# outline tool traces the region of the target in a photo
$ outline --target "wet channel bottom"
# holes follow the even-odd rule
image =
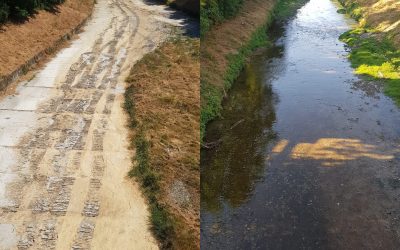
[[[274,46],[254,56],[230,92],[230,96],[225,102],[222,117],[209,125],[205,142],[222,141],[215,149],[201,151],[201,239],[202,249],[400,249],[400,242],[400,116],[399,110],[392,101],[381,93],[382,86],[376,82],[369,82],[355,76],[347,58],[346,46],[338,40],[339,35],[351,27],[352,21],[337,13],[337,4],[329,0],[311,0],[287,23],[274,25],[269,33],[274,33]]]

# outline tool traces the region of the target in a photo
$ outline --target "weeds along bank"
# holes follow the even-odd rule
[[[200,64],[199,56],[200,44],[199,39],[183,37],[179,37],[166,43],[154,52],[147,55],[134,66],[128,79],[128,88],[125,95],[125,106],[130,118],[129,123],[132,130],[132,146],[136,151],[136,156],[130,176],[138,179],[141,184],[150,206],[152,230],[164,249],[200,249],[200,226],[199,222],[200,198],[199,156],[200,144],[199,122],[200,104],[199,92]]]
[[[129,176],[138,180],[149,203],[151,229],[159,242],[161,249],[200,249],[200,173],[199,169],[200,161],[200,134],[199,130],[200,102],[200,39],[186,36],[182,34],[177,34],[153,52],[146,55],[133,67],[127,81],[127,89],[125,93],[125,109],[128,114],[131,133],[131,146],[136,152]],[[199,16],[199,0],[168,0],[162,2],[193,16]]]
[[[352,49],[349,58],[357,74],[365,76],[366,79],[379,80],[385,84],[385,93],[392,98],[400,106],[400,2],[397,0],[339,0],[343,7],[339,12],[348,14],[359,22],[358,27],[345,33],[341,36],[341,40],[347,43],[350,48]]]
[[[243,3],[243,0],[201,0],[201,13],[200,18],[201,30],[203,36],[210,30],[212,26],[232,17],[236,15],[240,9]]]
[[[267,29],[270,23],[275,19],[282,19],[294,13],[298,8],[304,4],[308,0],[246,0],[235,2],[231,8],[233,17],[222,15],[220,19],[213,17],[214,9],[227,9],[231,5],[227,1],[217,8],[213,5],[213,1],[206,1],[202,2],[201,24],[203,29],[205,17],[211,25],[206,33],[202,31],[201,54],[201,138],[203,138],[206,130],[206,126],[208,122],[218,117],[222,108],[221,104],[232,84],[238,77],[245,63],[247,58],[255,49],[268,44],[268,36]],[[204,15],[203,11],[208,11]]]
[[[57,9],[55,12],[43,5],[41,11],[39,7],[33,9],[37,14],[30,15],[32,10],[28,9],[19,10],[23,13],[19,15],[27,15],[27,19],[23,22],[7,22],[1,26],[0,39],[0,83],[2,78],[6,78],[26,64],[31,60],[36,61],[38,53],[55,49],[56,43],[60,41],[60,38],[68,34],[88,18],[92,11],[95,0],[66,0],[63,4],[57,5]],[[28,3],[31,1],[17,1],[20,2]],[[12,8],[9,6],[9,13],[11,13]],[[2,13],[5,7],[1,5]],[[45,7],[51,11],[43,10]],[[33,1],[39,3],[42,1]],[[55,5],[47,5],[50,7]],[[60,1],[52,1],[55,2],[62,2]]]

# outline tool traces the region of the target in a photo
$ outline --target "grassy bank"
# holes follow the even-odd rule
[[[308,0],[294,0],[264,1],[250,0],[245,2],[243,6],[236,17],[221,24],[216,26],[208,32],[202,41],[201,58],[202,65],[201,74],[201,138],[203,138],[206,130],[207,123],[219,116],[220,112],[222,108],[221,104],[223,99],[232,85],[239,75],[249,55],[256,49],[268,45],[268,36],[267,31],[268,27],[274,19],[283,19],[293,14],[298,8],[304,4]]]
[[[374,8],[372,3],[379,5],[381,1],[370,1],[372,5],[362,5],[364,2],[352,0],[341,0],[345,12],[359,21],[360,26],[341,35],[340,39],[346,43],[351,49],[349,59],[352,65],[355,69],[355,73],[364,76],[367,80],[382,81],[385,85],[385,93],[392,98],[400,106],[400,44],[398,35],[399,27],[394,24],[399,21],[400,3],[396,4],[395,2],[388,1],[382,2],[387,7],[382,7],[384,11]]]
[[[125,108],[129,115],[130,126],[133,132],[132,141],[132,147],[136,149],[136,155],[130,176],[138,179],[147,198],[150,206],[152,230],[164,249],[199,249],[199,198],[199,123],[198,119],[200,107],[199,94],[199,49],[200,45],[199,39],[181,38],[167,42],[159,49],[147,55],[134,66],[128,79],[129,85],[125,95]]]
[[[51,47],[59,38],[68,33],[84,21],[91,14],[95,0],[66,0],[63,4],[57,5],[57,14],[43,10],[39,10],[34,16],[23,23],[6,23],[1,27],[0,38],[0,78],[9,75],[32,58],[39,52]]]
[[[339,12],[346,13],[355,19],[359,22],[360,27],[367,28],[374,32],[377,36],[388,37],[398,49],[400,46],[400,26],[399,22],[400,12],[400,1],[396,0],[339,0],[343,7]]]
[[[255,49],[268,44],[268,40],[266,30],[266,25],[264,25],[258,28],[257,28],[246,45],[240,48],[236,54],[231,54],[227,55],[227,67],[223,81],[223,86],[222,88],[213,84],[208,83],[203,81],[201,84],[201,94],[202,106],[200,119],[201,121],[201,139],[204,136],[206,128],[207,123],[215,118],[219,115],[222,108],[221,104],[224,97],[226,93],[225,91],[230,89],[232,85],[235,80],[239,75],[244,65],[247,58]]]

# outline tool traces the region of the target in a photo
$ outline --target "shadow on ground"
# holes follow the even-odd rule
[[[163,6],[167,10],[167,14],[168,18],[179,21],[181,30],[183,35],[194,38],[199,38],[200,36],[200,31],[199,18],[188,13],[183,12],[185,11],[175,9],[171,7],[165,5],[162,1],[152,0],[144,0],[144,4],[145,3],[149,5],[158,5]]]

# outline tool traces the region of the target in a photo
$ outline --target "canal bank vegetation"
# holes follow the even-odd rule
[[[242,0],[201,0],[201,13],[200,20],[201,30],[201,34],[204,35],[210,30],[213,25],[218,24],[236,15],[240,9],[244,1]]]
[[[199,39],[183,37],[179,37],[167,42],[158,49],[147,55],[134,66],[127,80],[128,86],[125,96],[125,108],[129,116],[129,123],[132,130],[132,146],[136,151],[133,168],[129,175],[138,179],[148,200],[151,214],[150,220],[154,234],[161,244],[163,249],[200,249],[200,227],[199,223],[200,199],[199,155],[200,145],[199,125],[200,101],[199,95],[200,63],[199,57],[200,43]]]
[[[385,93],[392,98],[400,106],[400,9],[400,2],[393,0],[385,1],[371,0],[367,1],[353,0],[339,0],[344,8],[344,12],[355,18],[359,23],[358,27],[341,35],[340,39],[348,45],[351,49],[349,58],[352,65],[355,69],[355,73],[364,76],[368,79],[384,81],[385,85]]]
[[[213,22],[214,26],[205,34],[202,35],[201,58],[201,121],[200,125],[201,129],[201,139],[203,139],[206,129],[207,123],[219,116],[222,108],[221,104],[228,91],[241,72],[249,55],[256,49],[269,44],[267,30],[272,21],[278,19],[284,19],[292,14],[308,0],[281,0],[275,1],[249,0],[243,2],[235,16],[221,23]]]

